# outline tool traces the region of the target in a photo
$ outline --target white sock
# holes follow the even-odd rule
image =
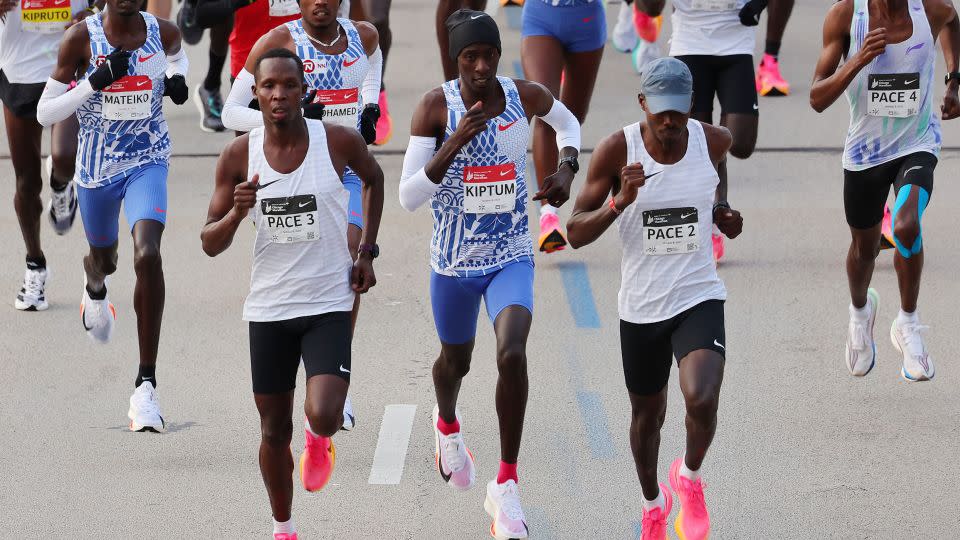
[[[541,205],[540,212],[541,216],[548,213],[550,214],[557,215],[558,211],[558,208],[553,206],[549,204]]]
[[[685,462],[685,456],[681,462],[681,466],[679,472],[679,474],[691,481],[695,481],[700,478],[699,470],[694,471],[688,468]]]
[[[915,311],[911,313],[906,312],[900,308],[897,319],[899,323],[919,323],[918,313]]]
[[[662,490],[658,492],[658,494],[656,498],[652,500],[648,500],[642,496],[642,506],[644,510],[649,511],[658,508],[665,509],[666,503]]]
[[[305,427],[306,431],[316,437],[320,437],[322,436],[314,432],[313,431],[308,419],[305,418]]]
[[[280,522],[274,519],[274,534],[283,533],[287,534],[291,534],[295,533],[295,525],[292,516],[288,521],[284,522]]]
[[[849,309],[851,318],[854,318],[861,321],[864,321],[868,319],[870,314],[869,300],[864,306],[860,308],[856,308],[853,304],[850,304],[850,309]]]

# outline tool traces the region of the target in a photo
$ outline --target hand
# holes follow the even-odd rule
[[[255,174],[251,180],[246,182],[241,183],[235,186],[234,195],[234,210],[240,218],[246,217],[249,211],[257,202],[257,192],[259,181],[259,175]]]
[[[750,27],[758,25],[760,16],[762,12],[767,6],[769,0],[749,0],[741,9],[739,13],[739,18],[742,25]]]
[[[948,87],[943,99],[943,103],[941,107],[942,119],[945,120],[949,120],[957,118],[960,114],[960,98],[958,95],[957,84],[953,81],[951,81],[951,85]]]
[[[366,293],[371,288],[376,285],[376,279],[373,267],[373,261],[370,255],[366,253],[360,253],[352,268],[351,277],[351,287],[354,292],[361,294]]]
[[[367,104],[363,109],[360,118],[360,132],[368,146],[376,140],[376,125],[380,117],[381,113],[379,106],[375,104]]]
[[[106,56],[103,62],[88,78],[91,85],[95,90],[102,90],[128,74],[131,52],[122,50],[118,48]]]
[[[885,47],[887,43],[886,32],[885,28],[881,27],[869,32],[864,39],[863,44],[854,57],[854,59],[861,68],[867,65],[875,58],[885,52]]]
[[[485,130],[487,121],[486,116],[482,108],[482,102],[479,101],[473,105],[461,119],[453,135],[457,144],[461,147],[465,145],[477,135]]]
[[[172,77],[165,77],[164,96],[168,96],[177,105],[181,105],[187,101],[189,94],[188,88],[183,75],[179,74],[176,74]]]
[[[301,102],[302,113],[304,118],[317,120],[321,120],[323,116],[324,104],[319,102],[313,102],[316,98],[317,92],[316,90],[311,90],[306,94]]]
[[[729,238],[733,239],[741,234],[743,225],[743,220],[740,212],[729,208],[721,207],[717,207],[714,212],[714,222],[720,231]]]
[[[618,210],[622,211],[636,200],[639,188],[645,185],[646,175],[642,164],[638,163],[629,164],[621,169],[620,180],[621,185],[620,190],[614,198],[614,204]]]
[[[534,201],[546,200],[550,204],[556,207],[560,207],[569,199],[570,193],[570,189],[574,176],[572,169],[567,165],[561,165],[555,173],[545,178],[541,184],[540,189],[533,197]]]

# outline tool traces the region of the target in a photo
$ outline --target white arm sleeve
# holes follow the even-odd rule
[[[581,142],[581,133],[579,121],[565,106],[560,100],[555,99],[549,112],[540,118],[555,130],[556,134],[557,147],[562,150],[565,147],[573,147],[579,151]]]
[[[226,128],[238,131],[248,132],[257,127],[263,126],[262,112],[247,107],[254,96],[252,89],[255,82],[254,76],[246,70],[242,69],[233,84],[229,94],[224,104],[221,120]]]
[[[374,53],[369,56],[369,68],[361,88],[361,97],[364,105],[371,104],[377,104],[379,99],[379,94],[381,87],[383,63],[383,58],[381,50],[378,46]]]
[[[399,195],[401,206],[408,211],[414,211],[428,201],[438,189],[440,185],[431,181],[426,175],[424,168],[435,154],[436,139],[429,137],[411,136],[404,159],[399,191]]]
[[[172,56],[168,55],[166,57],[168,65],[165,74],[168,77],[172,77],[177,74],[181,75],[185,77],[188,71],[189,63],[187,56],[183,48],[182,48]]]
[[[43,127],[48,127],[67,118],[76,112],[79,107],[95,92],[87,79],[80,82],[75,88],[68,90],[70,86],[54,79],[49,78],[40,98],[36,115],[38,121]]]

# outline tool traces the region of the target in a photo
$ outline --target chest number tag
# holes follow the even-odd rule
[[[71,5],[69,0],[21,0],[21,24],[24,31],[47,34],[52,33],[60,33],[64,31],[67,25],[71,20]]]
[[[261,200],[261,226],[270,236],[271,241],[277,243],[288,243],[314,241],[319,239],[319,224],[316,199],[314,195],[296,195],[289,197],[269,198]]]
[[[738,5],[738,0],[692,0],[692,6],[694,10],[715,11],[728,11],[737,9]]]
[[[643,211],[643,250],[646,255],[666,255],[690,253],[699,250],[699,231],[698,210],[693,207],[686,207]]]
[[[920,81],[919,73],[910,73],[906,74],[871,74],[868,78],[868,114],[872,116],[904,118],[916,115],[919,107]]]
[[[517,187],[515,165],[509,163],[500,165],[465,167],[463,183],[464,189],[464,213],[484,214],[512,212],[516,206]]]
[[[301,12],[299,4],[297,0],[269,0],[269,16],[274,17],[286,17],[300,14]]]
[[[151,117],[152,80],[147,76],[143,75],[123,76],[102,91],[102,114],[105,119],[112,120],[139,120]]]
[[[359,92],[357,88],[352,89],[330,90],[318,90],[314,102],[324,103],[323,116],[323,121],[334,123],[346,127],[357,128],[359,115],[358,106],[358,100]]]

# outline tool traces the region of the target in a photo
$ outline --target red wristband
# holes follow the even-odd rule
[[[622,211],[617,208],[615,204],[615,200],[613,196],[610,196],[608,204],[611,210],[618,216],[622,214]]]

